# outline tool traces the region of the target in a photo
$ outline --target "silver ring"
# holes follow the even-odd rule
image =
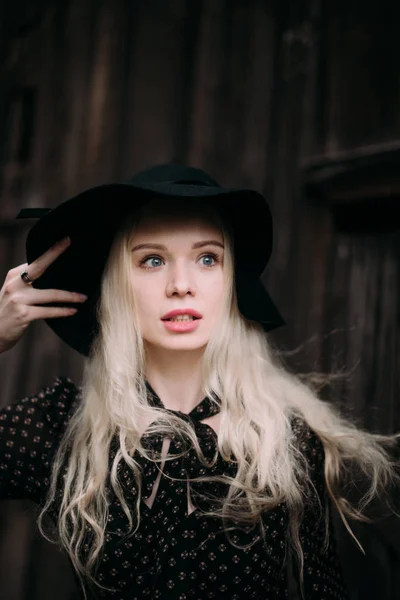
[[[28,285],[32,285],[33,284],[33,280],[29,277],[28,273],[25,269],[24,271],[20,273],[20,276],[24,283]]]

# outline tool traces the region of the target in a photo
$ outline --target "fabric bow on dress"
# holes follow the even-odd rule
[[[146,384],[149,394],[149,400],[152,405],[179,416],[193,427],[206,461],[213,466],[208,467],[201,462],[195,449],[191,444],[189,439],[184,441],[178,436],[171,434],[168,455],[178,455],[176,459],[165,461],[162,470],[162,474],[152,507],[145,505],[148,510],[158,510],[157,506],[164,508],[166,503],[173,503],[177,515],[189,517],[188,502],[188,480],[199,477],[226,473],[228,465],[235,464],[225,462],[217,450],[217,434],[210,426],[202,421],[218,413],[220,409],[206,396],[189,414],[165,408],[161,400],[147,381]],[[211,508],[205,499],[209,495],[220,498],[227,492],[226,485],[218,482],[189,482],[191,501],[196,508]],[[141,466],[143,475],[142,492],[142,502],[150,497],[160,471],[161,462],[154,463],[148,460],[137,451],[134,456]],[[149,434],[145,432],[142,437],[142,444],[152,457],[160,456],[163,443],[164,436],[159,434]],[[229,472],[230,477],[235,473]]]

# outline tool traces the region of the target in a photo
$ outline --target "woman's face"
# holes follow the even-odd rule
[[[138,313],[141,332],[145,345],[171,350],[197,350],[206,346],[220,310],[224,291],[223,270],[223,238],[221,230],[213,220],[193,214],[186,210],[161,217],[149,215],[142,217],[131,239],[132,265],[131,276]],[[175,309],[193,309],[202,315],[201,319],[195,321],[195,328],[187,331],[173,331],[166,326],[174,327],[173,323],[161,320],[166,314]]]

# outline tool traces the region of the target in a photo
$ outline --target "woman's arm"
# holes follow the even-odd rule
[[[47,489],[51,465],[51,458],[57,447],[58,441],[69,419],[77,397],[78,389],[69,378],[57,377],[51,385],[46,387],[37,394],[29,396],[16,403],[4,407],[0,412],[0,498],[29,499],[39,503]]]

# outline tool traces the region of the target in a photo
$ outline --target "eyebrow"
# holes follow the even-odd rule
[[[131,251],[133,252],[137,250],[146,249],[156,249],[166,251],[168,250],[166,246],[160,244],[150,243],[143,243],[137,245],[133,247]],[[223,249],[224,245],[220,242],[216,240],[207,240],[203,241],[200,241],[193,244],[192,249],[197,249],[205,246],[212,245],[220,247]]]

